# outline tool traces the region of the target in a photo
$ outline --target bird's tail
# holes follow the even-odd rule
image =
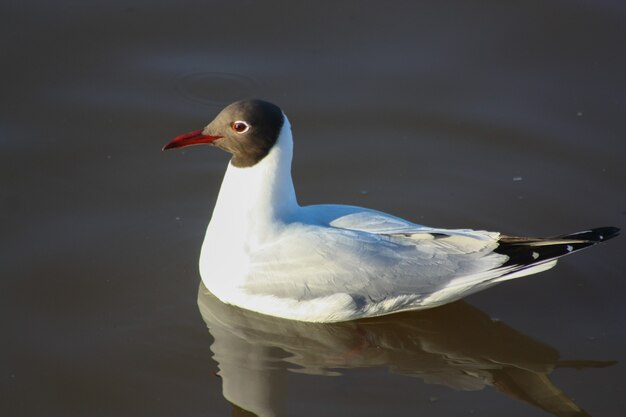
[[[496,282],[516,278],[549,269],[556,264],[556,259],[577,251],[611,239],[619,235],[620,229],[615,227],[602,227],[589,230],[546,238],[517,237],[501,235],[498,242],[499,246],[494,251],[500,254],[505,255],[509,258],[500,268],[507,268],[511,270],[493,282]]]

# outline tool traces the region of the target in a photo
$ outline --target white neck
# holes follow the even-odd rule
[[[239,168],[229,163],[219,194],[209,226],[208,234],[212,231],[222,236],[226,234],[234,237],[262,241],[267,233],[276,228],[268,227],[284,221],[298,208],[295,192],[291,176],[291,168],[293,141],[289,122],[285,116],[283,126],[276,142],[267,155],[260,161],[252,167]]]

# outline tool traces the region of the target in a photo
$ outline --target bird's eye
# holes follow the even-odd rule
[[[251,127],[244,121],[235,121],[231,123],[231,127],[235,132],[239,133],[243,133],[247,131]]]

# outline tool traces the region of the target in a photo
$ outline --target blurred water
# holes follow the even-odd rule
[[[288,113],[295,135],[294,179],[301,204],[332,202],[369,206],[433,226],[482,228],[522,234],[550,235],[604,225],[623,227],[626,210],[626,54],[626,8],[621,1],[387,3],[343,1],[330,3],[258,2],[129,1],[100,3],[31,1],[3,3],[0,134],[2,235],[2,350],[1,415],[222,415],[241,411],[225,399],[210,348],[214,341],[196,308],[198,251],[228,157],[210,148],[164,154],[159,150],[172,136],[202,127],[225,104],[244,97],[260,97],[276,102]],[[617,365],[580,372],[558,368],[548,375],[553,385],[593,416],[618,415],[626,410],[624,267],[625,244],[619,239],[564,260],[555,270],[474,295],[466,301],[564,359],[617,360]],[[283,403],[290,415],[448,415],[539,416],[547,413],[493,387],[468,393],[389,371],[385,357],[371,366],[347,367],[338,378],[292,373]],[[280,361],[291,351],[274,347],[270,357]]]

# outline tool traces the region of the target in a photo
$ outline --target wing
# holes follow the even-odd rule
[[[302,216],[282,232],[279,238],[255,251],[250,261],[250,273],[242,289],[249,295],[270,296],[269,305],[280,299],[295,302],[287,305],[301,310],[318,308],[324,313],[343,309],[349,312],[339,318],[323,317],[327,322],[404,310],[431,307],[449,302],[494,285],[499,282],[546,270],[555,265],[556,258],[615,236],[618,230],[610,228],[595,229],[588,232],[545,239],[507,237],[498,233],[465,229],[440,229],[415,224],[388,214],[352,206],[325,206],[303,207]],[[294,312],[289,315],[311,316],[303,311]]]
[[[413,300],[425,298],[453,284],[456,279],[491,271],[504,263],[509,258],[492,252],[497,246],[497,233],[482,232],[469,230],[452,230],[431,228],[415,224],[387,214],[357,207],[323,205],[304,208],[301,224],[289,228],[282,236],[256,253],[252,262],[252,277],[246,284],[246,290],[256,294],[274,295],[303,301],[341,293],[350,295],[354,299],[370,303],[401,296],[410,296]]]
[[[303,214],[315,224],[325,225],[337,228],[367,232],[375,234],[396,235],[414,235],[427,234],[453,236],[466,236],[481,241],[497,240],[500,233],[466,229],[450,229],[434,228],[413,223],[403,219],[383,212],[354,206],[336,205],[316,205],[303,207]]]

